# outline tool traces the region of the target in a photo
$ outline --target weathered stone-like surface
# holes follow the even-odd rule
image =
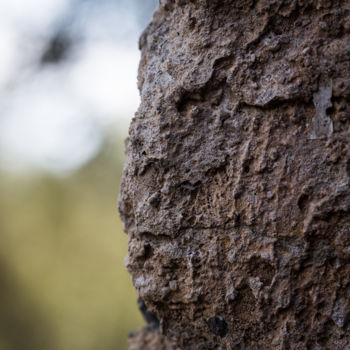
[[[131,338],[131,349],[350,349],[350,341],[350,39],[350,5],[348,1],[302,0],[191,0],[163,0],[152,22],[140,39],[142,55],[139,73],[139,87],[143,101],[131,125],[120,202],[120,210],[129,238],[127,265],[138,293],[150,311],[156,314],[160,322],[159,329],[147,328]]]

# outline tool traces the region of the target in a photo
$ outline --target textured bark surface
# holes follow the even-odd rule
[[[120,201],[120,210],[129,238],[127,265],[145,310],[158,320],[130,338],[131,349],[329,349],[350,349],[350,343],[350,99],[350,5],[348,1],[274,0],[163,0],[151,23],[140,39],[142,54],[139,72],[139,87],[143,101],[131,124]]]

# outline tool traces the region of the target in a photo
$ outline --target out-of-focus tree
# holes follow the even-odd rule
[[[2,173],[0,188],[0,211],[2,242],[0,249],[0,311],[0,344],[0,348],[6,350],[40,349],[61,350],[91,350],[97,349],[105,350],[126,349],[128,333],[142,323],[136,304],[136,295],[132,288],[130,279],[124,267],[124,257],[126,253],[127,237],[123,232],[116,208],[116,203],[123,157],[121,138],[114,136],[113,140],[106,141],[100,153],[80,170],[69,176],[61,177],[45,174],[38,174],[30,176],[16,176]]]

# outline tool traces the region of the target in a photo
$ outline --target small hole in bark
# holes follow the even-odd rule
[[[307,203],[309,199],[309,196],[305,194],[302,194],[299,198],[297,202],[297,204],[300,210],[303,211],[305,210]]]
[[[326,109],[326,113],[328,116],[332,115],[332,114],[334,110],[334,108],[333,107],[329,107]]]
[[[222,338],[226,336],[228,332],[228,326],[226,322],[223,317],[217,316],[213,317],[212,317],[207,320],[207,324],[209,328],[214,334],[219,336]]]
[[[235,225],[238,226],[239,226],[241,221],[241,217],[240,214],[237,214],[235,217]]]
[[[197,22],[196,18],[192,17],[189,19],[189,29],[192,30],[194,29]]]
[[[148,244],[147,243],[144,247],[144,258],[145,260],[149,259],[152,255],[153,250],[151,246]]]

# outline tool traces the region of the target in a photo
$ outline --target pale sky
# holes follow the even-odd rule
[[[18,171],[39,168],[59,174],[63,174],[74,170],[86,162],[98,151],[103,130],[112,128],[125,130],[139,103],[139,96],[136,84],[136,78],[139,55],[137,44],[139,36],[146,22],[151,19],[152,9],[156,7],[157,0],[149,0],[142,22],[128,2],[117,0],[112,1],[64,0],[0,0],[0,164],[2,168]],[[40,58],[50,35],[56,32],[59,26],[65,29],[69,26],[79,37],[77,46],[70,58],[58,64],[40,65]],[[138,0],[144,6],[147,1]],[[132,5],[137,6],[137,0]]]

